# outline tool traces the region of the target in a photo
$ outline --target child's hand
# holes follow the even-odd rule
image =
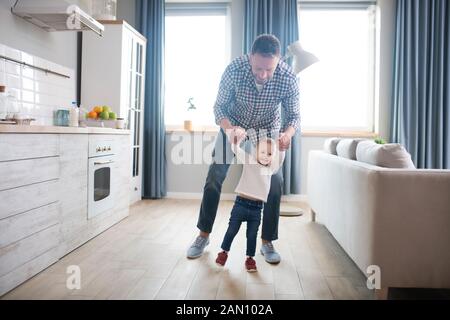
[[[278,141],[279,149],[281,151],[286,151],[290,147],[292,136],[289,134],[285,132],[280,134]]]
[[[226,135],[227,135],[230,142],[230,143],[239,145],[245,138],[247,135],[245,129],[242,128],[237,126],[235,126],[231,128],[226,130]]]

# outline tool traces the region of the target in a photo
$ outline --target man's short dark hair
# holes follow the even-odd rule
[[[251,54],[255,54],[257,53],[265,57],[269,57],[280,56],[280,41],[274,35],[268,34],[262,34],[256,38],[252,46]]]

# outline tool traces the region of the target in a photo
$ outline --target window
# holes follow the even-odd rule
[[[299,35],[303,47],[317,56],[320,61],[303,71],[300,75],[300,98],[302,122],[302,128],[308,130],[339,131],[374,131],[375,79],[375,14],[374,5],[359,3],[343,3],[331,4],[321,3],[300,3],[299,10]]]
[[[213,109],[217,94],[221,77],[229,61],[229,40],[227,8],[226,4],[171,4],[167,4],[165,23],[165,122],[169,125],[182,125],[184,120],[193,117],[195,125],[215,125]],[[187,110],[189,106],[188,101],[192,96],[196,110],[190,115]]]

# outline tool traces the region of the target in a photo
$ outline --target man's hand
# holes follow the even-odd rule
[[[293,136],[295,133],[295,129],[291,127],[289,127],[285,132],[281,133],[278,140],[279,146],[279,150],[281,151],[285,151],[290,148],[291,140]]]

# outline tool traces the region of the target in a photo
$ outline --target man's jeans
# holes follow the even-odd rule
[[[223,240],[221,247],[224,251],[230,251],[233,240],[240,228],[242,222],[247,221],[247,229],[246,233],[247,243],[246,255],[251,257],[255,256],[258,229],[260,224],[261,217],[261,213],[263,206],[263,202],[247,199],[237,196],[230,216],[229,225]]]
[[[234,154],[231,149],[230,145],[224,132],[220,129],[212,155],[214,162],[210,165],[204,188],[203,196],[197,226],[203,232],[211,233],[217,212],[222,186],[227,174],[230,165],[234,158]],[[262,239],[269,241],[278,239],[278,227],[280,203],[282,192],[283,179],[282,174],[282,168],[277,173],[272,176],[270,190],[267,201],[264,205],[263,214],[262,235]],[[245,147],[249,148],[251,143],[248,140]]]

